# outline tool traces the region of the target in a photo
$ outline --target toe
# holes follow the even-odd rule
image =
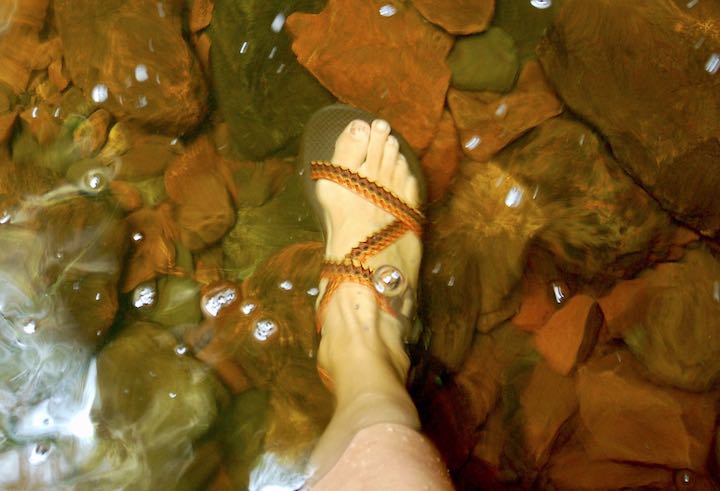
[[[375,180],[380,184],[397,192],[395,173],[397,169],[399,146],[397,139],[394,136],[390,135],[387,139],[383,149],[382,161],[381,162]]]
[[[390,132],[390,127],[386,120],[377,119],[373,121],[371,127],[366,159],[366,167],[365,171],[368,177],[374,178],[377,174],[379,170],[385,145]]]
[[[398,160],[395,176],[395,186],[398,191],[397,193],[405,202],[411,206],[416,207],[419,205],[419,198],[418,183],[416,178],[410,171],[409,165],[404,156],[400,153]]]
[[[364,161],[367,155],[368,145],[371,131],[370,126],[367,122],[360,120],[354,120],[348,124],[336,141],[335,146],[335,151],[332,160],[334,163],[353,170],[357,169]]]

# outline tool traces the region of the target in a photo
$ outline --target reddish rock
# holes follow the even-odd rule
[[[193,0],[190,10],[189,19],[189,26],[192,33],[195,33],[207,27],[210,23],[212,19],[214,4],[214,0]]]
[[[716,2],[698,2],[716,11],[716,15],[707,15],[704,7],[687,8],[692,2],[675,2],[671,0],[643,0],[628,2],[572,0],[564,2],[538,51],[541,62],[551,82],[567,105],[598,129],[609,142],[613,153],[625,170],[678,219],[705,233],[717,236],[720,231],[720,173],[707,163],[720,160],[720,121],[717,116],[720,105],[720,75],[716,74],[720,40]]]
[[[121,288],[122,292],[129,292],[142,282],[152,279],[158,274],[166,274],[175,272],[175,265],[176,252],[174,242],[179,235],[176,224],[172,221],[170,204],[165,203],[153,209],[142,208],[127,216],[128,230],[132,240],[131,253],[124,272]]]
[[[451,34],[459,35],[477,33],[485,30],[493,17],[495,0],[454,0],[439,2],[432,0],[413,0],[413,4],[429,21],[442,27]]]
[[[177,205],[176,214],[180,231],[181,241],[192,251],[199,250],[221,239],[232,226],[235,220],[235,214],[224,173],[220,169],[222,165],[221,158],[216,152],[209,138],[201,137],[188,147],[184,153],[169,165],[165,172],[165,188],[168,195]]]
[[[670,388],[655,386],[640,376],[638,370],[639,366],[628,351],[617,351],[589,363],[578,370],[577,379],[577,391],[580,407],[580,417],[586,430],[579,436],[592,460],[630,461],[648,465],[656,465],[704,472],[714,435],[716,411],[715,405],[716,394],[695,394]]]
[[[717,335],[720,325],[720,262],[704,246],[687,251],[682,261],[671,263],[662,263],[642,274],[638,279],[620,284],[602,301],[611,316],[608,322],[609,334],[616,336],[621,336],[632,352],[657,380],[687,390],[702,391],[709,390],[715,383],[720,375],[720,339]]]
[[[450,77],[450,70],[445,60],[452,44],[451,37],[427,23],[414,8],[406,4],[396,3],[384,5],[363,0],[331,0],[320,14],[293,13],[288,19],[286,26],[294,37],[292,48],[300,62],[327,88],[341,100],[384,118],[407,139],[416,150],[424,148],[430,143],[441,118],[445,95]],[[395,12],[388,16],[380,14],[385,13]]]
[[[78,153],[81,158],[89,158],[95,155],[106,142],[108,133],[108,127],[110,123],[111,117],[109,113],[103,109],[99,109],[91,114],[74,129],[73,134],[73,142]]]
[[[186,2],[176,1],[154,2],[131,0],[125,2],[93,0],[58,0],[53,3],[59,33],[65,50],[64,55],[73,83],[81,89],[89,100],[93,100],[119,119],[128,119],[150,128],[175,136],[196,126],[205,116],[207,89],[197,62],[183,36],[183,12]]]
[[[561,304],[571,293],[562,279],[564,275],[555,265],[552,256],[534,247],[530,252],[523,276],[523,282],[521,288],[521,301],[519,309],[512,319],[512,324],[526,331],[534,331],[542,327],[559,308]]]
[[[17,111],[12,111],[0,115],[0,145],[6,142],[12,133],[17,116]]]
[[[459,131],[464,152],[470,158],[476,161],[486,161],[511,142],[528,130],[557,115],[562,111],[562,105],[545,79],[539,64],[535,60],[527,62],[523,67],[516,88],[510,93],[506,95],[490,92],[474,92],[451,89],[448,94],[448,103],[454,119]]]
[[[113,196],[123,210],[127,212],[132,212],[142,207],[142,196],[136,187],[126,181],[116,180],[112,180],[110,183],[110,190]]]
[[[642,465],[635,465],[607,460],[593,460],[586,453],[581,444],[574,442],[574,444],[567,445],[553,454],[547,474],[550,481],[558,491],[606,491],[612,489],[635,489],[646,486],[652,489],[672,489],[673,479],[673,474],[671,470],[665,468]]]
[[[536,365],[527,384],[520,394],[520,403],[522,414],[523,441],[531,464],[536,470],[542,468],[547,461],[553,446],[564,424],[577,409],[578,403],[575,391],[575,381],[571,378],[560,375],[547,364],[541,362]]]
[[[592,297],[582,294],[574,296],[566,302],[564,306],[551,317],[546,324],[535,333],[534,339],[536,348],[543,356],[550,367],[557,372],[563,375],[568,375],[576,366],[587,358],[594,348],[603,320],[602,310]]]
[[[41,103],[30,107],[21,112],[19,116],[23,126],[29,130],[30,132],[41,145],[48,145],[55,141],[60,132],[61,127],[60,122],[53,114],[53,110],[45,103]]]
[[[508,435],[504,423],[504,417],[501,405],[497,406],[490,414],[486,423],[479,432],[476,445],[472,453],[473,457],[479,460],[486,466],[500,473],[503,466],[503,452]]]
[[[55,86],[58,90],[62,91],[67,87],[69,83],[69,79],[64,66],[62,58],[57,58],[52,61],[48,67],[48,75],[49,79]]]
[[[441,199],[445,194],[453,178],[458,170],[462,154],[457,131],[450,113],[445,111],[437,128],[437,132],[428,149],[421,159],[421,164],[424,171],[427,184],[428,201],[432,202]]]

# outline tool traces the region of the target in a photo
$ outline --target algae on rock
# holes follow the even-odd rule
[[[451,86],[463,90],[485,90],[497,92],[507,92],[513,87],[519,70],[519,62],[513,39],[499,27],[492,27],[485,32],[477,35],[458,38],[448,57],[448,62],[452,71]]]
[[[240,2],[232,0],[216,0],[213,18],[209,31],[212,41],[210,50],[211,68],[214,81],[214,96],[221,112],[229,127],[235,157],[246,159],[262,159],[277,152],[292,153],[305,123],[314,111],[335,100],[308,71],[298,63],[290,47],[290,40],[283,27],[285,18],[295,11],[315,11],[323,7],[324,0],[294,0],[290,2],[277,0],[251,0]]]

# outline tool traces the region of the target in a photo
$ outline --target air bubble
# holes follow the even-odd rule
[[[717,73],[720,68],[720,57],[717,53],[713,53],[709,58],[705,65],[705,69],[708,73],[713,74]]]
[[[135,78],[137,81],[142,82],[147,81],[149,77],[148,76],[148,71],[146,65],[142,64],[138,64],[135,68],[135,73],[134,71]]]
[[[11,222],[12,217],[7,211],[3,211],[1,215],[0,216],[0,225],[3,225]]]
[[[248,315],[254,311],[256,307],[255,303],[249,302],[245,302],[240,308],[243,314]]]
[[[38,109],[40,109],[36,106],[32,108],[31,115],[32,119],[37,118],[38,113]]]
[[[524,194],[523,190],[515,186],[513,186],[508,192],[505,199],[505,205],[510,208],[517,208],[520,204],[522,200]]]
[[[281,31],[285,22],[285,15],[282,13],[278,13],[273,20],[271,24],[271,28],[273,32],[278,33]]]
[[[28,460],[30,464],[35,465],[39,464],[47,460],[49,456],[51,451],[50,447],[44,444],[37,444],[32,450]]]
[[[279,284],[279,288],[284,290],[287,291],[292,290],[293,286],[293,285],[290,281],[286,280]]]
[[[464,145],[464,147],[468,150],[474,150],[481,143],[481,139],[478,135],[473,135],[472,137],[468,139]]]
[[[314,297],[318,295],[319,293],[319,289],[315,287],[313,287],[308,290],[307,289],[307,294],[310,296]]]
[[[175,352],[178,356],[182,356],[186,354],[188,349],[184,344],[180,344],[175,347]]]
[[[152,284],[144,284],[137,286],[133,293],[132,301],[135,308],[142,308],[146,307],[151,306],[155,303],[156,295],[156,287]]]
[[[552,1],[550,0],[531,0],[530,3],[533,7],[540,9],[546,9],[552,6]]]
[[[107,178],[103,172],[97,169],[91,169],[84,174],[81,184],[84,190],[91,193],[96,194],[104,190],[107,186],[108,182]]]
[[[558,283],[554,282],[553,284],[552,282],[552,289],[556,303],[560,304],[564,302],[566,298],[566,293],[564,290],[562,285]]]
[[[216,317],[224,307],[232,303],[237,299],[237,291],[233,288],[226,288],[206,298],[203,298],[202,305],[204,311],[212,317]]]
[[[168,394],[169,398],[174,399],[177,397],[177,393],[175,392],[169,392]]]
[[[244,54],[247,52],[248,48],[249,45],[247,41],[244,41],[241,45],[240,49],[239,50],[240,54]]]
[[[108,89],[106,85],[102,84],[98,84],[93,87],[91,92],[91,96],[94,102],[101,103],[107,100],[108,96]]]
[[[254,333],[254,337],[259,341],[265,341],[277,331],[277,325],[272,320],[268,319],[261,319],[256,323]]]
[[[32,334],[36,332],[37,328],[37,324],[35,320],[33,319],[29,319],[23,326],[23,331],[27,334]]]
[[[507,113],[508,105],[504,102],[503,102],[497,106],[495,113],[495,117],[496,116],[500,118],[504,117]]]
[[[147,97],[143,95],[141,95],[140,97],[139,95],[136,105],[139,109],[140,108],[146,107],[148,103]]]
[[[144,238],[144,234],[143,236],[142,232],[135,232],[132,236],[132,240],[135,242],[139,242],[143,240]]]
[[[386,4],[379,8],[379,14],[384,17],[390,17],[396,14],[398,12],[397,11],[396,7],[390,4]]]

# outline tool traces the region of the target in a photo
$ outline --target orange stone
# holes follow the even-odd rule
[[[132,212],[142,207],[142,197],[138,189],[128,182],[119,180],[112,180],[110,183],[110,191],[122,209],[127,212]]]
[[[228,231],[235,221],[235,214],[225,175],[220,166],[221,157],[216,152],[209,138],[203,136],[190,145],[183,154],[172,162],[165,171],[165,186],[168,196],[177,204],[176,215],[180,229],[181,240],[192,252],[201,249],[217,241]]]
[[[645,316],[645,301],[650,284],[646,278],[640,278],[620,282],[605,296],[598,300],[604,315],[607,328],[607,337],[612,338],[621,338],[624,332],[640,324]]]
[[[560,432],[562,426],[576,410],[578,406],[574,379],[559,374],[543,362],[536,364],[528,383],[520,395],[520,403],[522,411],[523,440],[531,461],[537,469],[545,465],[548,459],[553,446]]]
[[[58,90],[62,91],[67,87],[69,83],[69,79],[64,69],[62,58],[59,57],[53,60],[48,67],[48,75],[49,79],[55,86]]]
[[[495,8],[495,0],[447,0],[440,2],[436,0],[413,0],[413,4],[429,21],[442,27],[451,34],[470,34],[484,31],[492,19]]]
[[[458,170],[462,154],[458,136],[452,117],[448,111],[444,111],[437,132],[428,149],[421,159],[421,163],[426,177],[428,197],[428,201],[432,202],[441,199],[447,191],[453,178]]]
[[[534,339],[536,348],[543,356],[552,369],[563,375],[567,375],[581,362],[585,360],[595,346],[599,331],[603,324],[603,317],[602,310],[592,297],[580,294],[572,297],[560,310],[556,312],[542,328],[536,332]]]
[[[451,89],[448,94],[448,103],[460,135],[462,147],[467,156],[476,161],[487,161],[508,144],[530,129],[562,112],[562,104],[545,78],[538,62],[532,59],[523,66],[516,88],[510,93],[505,95],[486,91],[480,92]]]
[[[642,368],[628,351],[620,350],[597,359],[578,369],[577,377],[577,389],[580,419],[587,430],[580,434],[581,441],[591,459],[600,460],[630,461],[648,465],[658,465],[679,469],[689,469],[701,473],[705,473],[715,429],[717,394],[711,392],[698,394],[663,386],[654,385],[641,376]]]
[[[15,122],[17,118],[17,111],[12,111],[7,113],[0,115],[0,145],[6,142],[11,134],[14,127]]]
[[[190,10],[189,21],[189,25],[191,33],[195,33],[207,27],[210,23],[212,19],[214,4],[213,0],[193,0]]]
[[[288,17],[286,26],[294,38],[292,48],[300,62],[329,90],[342,101],[348,103],[384,118],[417,150],[427,147],[432,139],[442,116],[444,101],[451,74],[446,58],[452,45],[452,37],[429,24],[410,4],[397,2],[384,5],[364,0],[329,0],[325,9],[319,14],[295,13]]]

